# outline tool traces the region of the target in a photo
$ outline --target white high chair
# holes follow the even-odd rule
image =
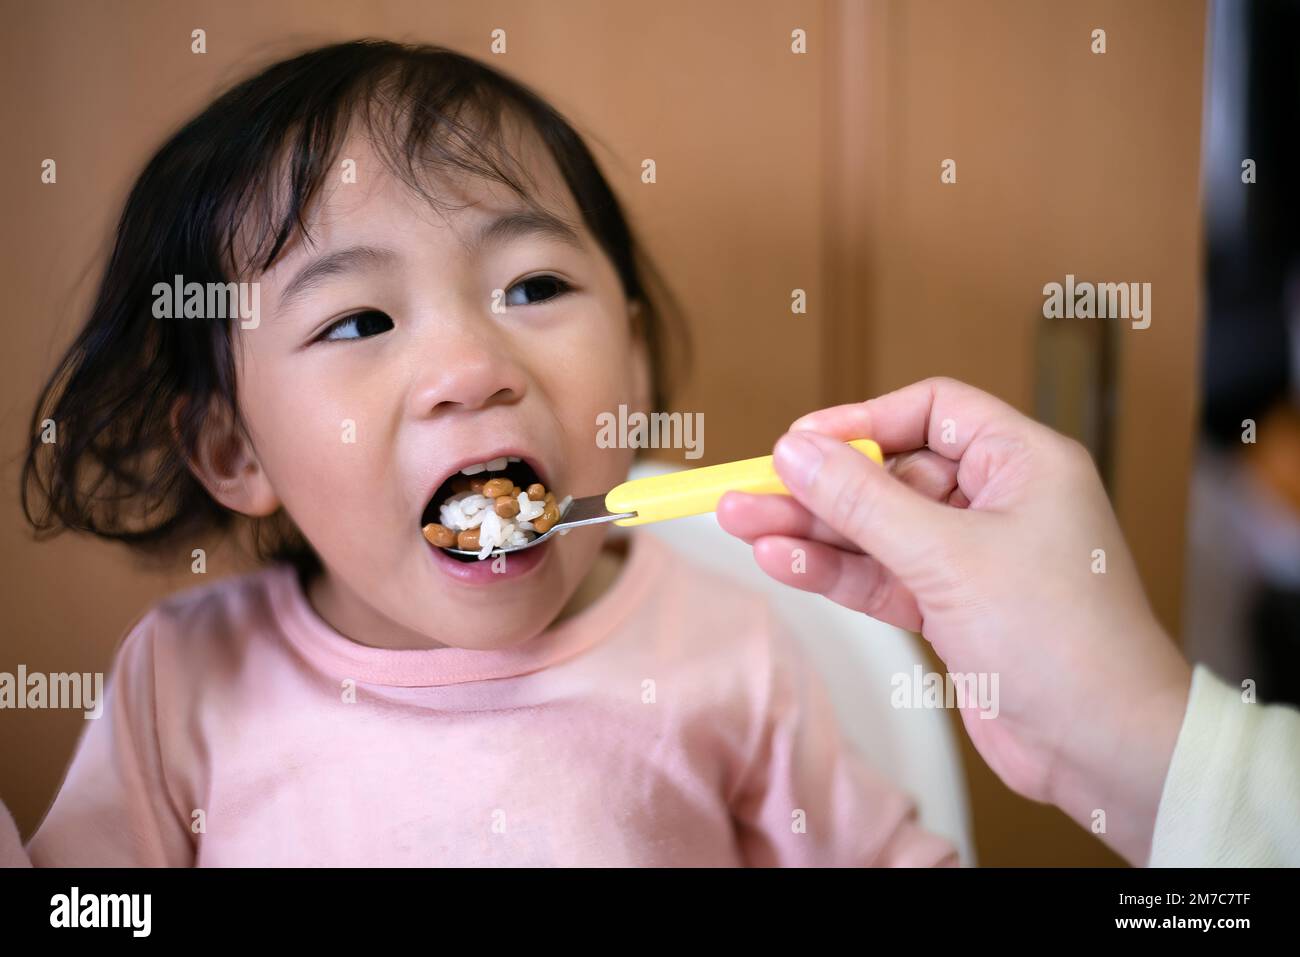
[[[816,594],[801,591],[778,584],[759,569],[748,546],[722,530],[712,514],[641,525],[696,562],[770,595],[828,687],[842,730],[866,761],[911,795],[918,803],[920,820],[927,829],[954,842],[964,866],[975,865],[965,780],[955,737],[945,710],[895,709],[890,705],[892,676],[902,673],[911,680],[914,666],[931,669],[919,646],[920,637],[844,608]],[[634,479],[677,470],[669,464],[641,460],[635,464],[629,477]]]

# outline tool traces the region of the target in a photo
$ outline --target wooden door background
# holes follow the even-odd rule
[[[792,418],[824,404],[859,399],[935,373],[964,378],[1033,413],[1036,394],[1076,374],[1043,349],[1042,286],[1065,276],[1153,283],[1153,325],[1114,336],[1111,485],[1118,511],[1162,620],[1178,629],[1186,482],[1194,415],[1200,255],[1198,180],[1204,4],[1198,0],[1068,2],[903,0],[658,0],[650,6],[593,0],[351,3],[338,0],[101,3],[4,1],[2,120],[6,130],[3,253],[7,309],[0,395],[0,431],[6,446],[0,538],[0,600],[4,601],[2,671],[106,671],[121,633],[152,600],[194,582],[187,565],[164,575],[137,570],[118,549],[69,537],[42,546],[31,543],[17,506],[18,459],[36,390],[81,319],[125,192],[151,149],[220,88],[273,58],[319,43],[364,36],[436,42],[482,58],[536,86],[585,133],[646,244],[687,310],[697,363],[673,408],[706,413],[705,463],[764,453]],[[985,864],[1087,864],[1116,860],[1058,813],[1011,796],[966,748],[979,856]],[[0,712],[0,794],[29,836],[60,781],[84,721],[77,713]],[[57,157],[58,185],[40,184],[40,163]],[[507,29],[507,54],[489,53],[490,31]],[[190,53],[190,33],[206,29],[208,53]],[[209,575],[236,570],[234,559],[213,555]],[[644,158],[656,160],[657,183],[639,181]],[[940,163],[955,160],[957,183],[940,183]],[[1092,54],[1090,34],[1105,28],[1107,52]],[[791,313],[794,289],[807,292],[807,314]],[[790,50],[795,29],[806,31],[807,53]]]

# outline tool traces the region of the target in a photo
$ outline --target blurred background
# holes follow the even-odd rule
[[[1286,167],[1300,141],[1295,121],[1300,104],[1300,63],[1295,54],[1300,28],[1300,3],[1276,1],[1214,4],[1211,15],[1211,56],[1204,113],[1205,281],[1206,297],[1201,359],[1201,409],[1191,487],[1184,637],[1188,652],[1234,682],[1254,681],[1260,699],[1300,704],[1300,391],[1300,240],[1295,213],[1300,187]],[[1270,172],[1244,188],[1242,164],[1248,159]]]
[[[106,671],[121,633],[159,596],[194,583],[187,556],[173,571],[142,570],[118,549],[70,537],[34,545],[17,506],[19,457],[37,389],[81,321],[126,191],[152,149],[220,89],[270,61],[317,44],[364,36],[438,43],[478,57],[538,88],[585,134],[641,237],[686,310],[697,361],[671,408],[706,413],[705,464],[764,453],[796,415],[940,374],[966,379],[1086,442],[1097,460],[1159,617],[1190,653],[1233,681],[1254,680],[1262,700],[1296,700],[1300,609],[1300,419],[1295,388],[1300,284],[1293,224],[1297,184],[1287,165],[1295,132],[1297,2],[1066,0],[659,0],[649,8],[594,0],[380,0],[2,2],[0,119],[6,132],[2,264],[8,308],[0,367],[0,435],[5,449],[0,526],[1,671]],[[1054,810],[1015,798],[984,767],[961,733],[979,863],[990,865],[1113,865],[1120,860]],[[0,794],[28,837],[54,794],[84,721],[76,712],[0,711]],[[1151,324],[1043,318],[1044,284],[1078,281],[1151,283]],[[237,554],[209,554],[210,575],[240,569]],[[40,162],[58,158],[58,186],[40,183]],[[490,53],[490,32],[507,30],[507,53]],[[806,290],[807,314],[791,314],[792,290]],[[207,53],[191,53],[191,30],[206,30]],[[640,182],[644,158],[656,160],[657,183]],[[791,54],[793,30],[806,31],[807,53]],[[1254,160],[1254,182],[1242,182],[1244,160]],[[956,182],[940,181],[947,160]]]

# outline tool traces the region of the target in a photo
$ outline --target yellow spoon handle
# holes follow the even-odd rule
[[[773,467],[772,455],[632,480],[615,487],[605,496],[605,507],[610,513],[635,512],[637,516],[615,521],[619,526],[630,526],[690,516],[714,511],[724,492],[732,490],[760,494],[789,494]],[[847,443],[879,464],[883,464],[883,456],[877,443],[869,439],[858,439]]]

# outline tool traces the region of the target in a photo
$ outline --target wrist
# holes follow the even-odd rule
[[[1160,641],[1168,653],[1159,660],[1145,662],[1119,692],[1098,694],[1101,705],[1082,719],[1093,725],[1088,735],[1075,735],[1058,758],[1049,789],[1050,801],[1135,866],[1147,864],[1160,801],[1186,711],[1193,670],[1161,632]]]

